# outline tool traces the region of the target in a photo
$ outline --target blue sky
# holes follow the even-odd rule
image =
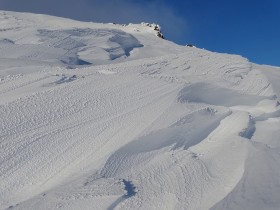
[[[239,54],[256,63],[280,66],[280,0],[268,0],[264,1],[254,0],[38,0],[0,0],[0,10],[22,11],[48,14],[76,19],[86,21],[127,23],[131,22],[135,23],[144,21],[147,22],[155,22],[161,24],[164,35],[170,40],[183,45],[190,43],[212,51]]]

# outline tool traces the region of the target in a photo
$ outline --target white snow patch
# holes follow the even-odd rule
[[[279,199],[280,191],[279,147],[280,107],[279,68],[255,65],[240,56],[214,53],[196,48],[187,48],[156,37],[160,26],[145,23],[124,25],[88,23],[43,15],[0,11],[0,209],[186,209],[253,209],[280,209]]]

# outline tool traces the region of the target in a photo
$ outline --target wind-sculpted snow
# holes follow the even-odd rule
[[[159,38],[153,29],[142,24],[132,24],[126,25],[86,23],[49,16],[9,12],[0,12],[0,191],[0,209],[179,209],[197,210],[232,209],[279,209],[280,181],[279,156],[280,128],[279,69],[252,64],[246,59],[239,56],[214,53],[196,48],[180,46]]]
[[[240,93],[234,90],[216,86],[211,84],[200,83],[196,83],[186,87],[180,91],[179,95],[178,100],[184,102],[193,102],[209,104],[214,105],[225,106],[227,107],[239,105],[248,105],[248,106],[256,104],[261,101],[265,99],[269,99],[271,97],[264,96],[244,94],[245,93]]]
[[[114,153],[108,160],[101,172],[101,175],[107,177],[115,176],[119,173],[123,173],[123,170],[130,170],[140,164],[143,164],[143,162],[149,162],[150,158],[154,158],[150,154],[164,148],[171,148],[174,150],[181,148],[186,150],[190,147],[195,145],[199,143],[208,136],[211,132],[217,128],[221,120],[230,114],[228,112],[222,113],[215,112],[206,108],[206,109],[195,112],[188,115],[184,117],[179,121],[172,125],[168,128],[162,129],[142,137],[129,143],[119,150]],[[142,154],[146,154],[149,156],[146,157]],[[137,156],[141,156],[138,160]],[[201,121],[203,118],[203,122]]]
[[[100,53],[98,52],[102,51],[107,54],[107,58],[102,58],[105,60],[114,60],[118,58],[126,56],[126,57],[130,56],[130,52],[135,48],[144,46],[139,43],[139,42],[135,37],[129,34],[119,30],[107,29],[88,29],[56,30],[38,30],[41,41],[44,45],[65,51],[65,53],[58,58],[64,63],[68,65],[88,65],[94,62],[95,58],[91,54],[95,52]]]

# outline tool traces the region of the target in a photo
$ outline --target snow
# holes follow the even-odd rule
[[[0,11],[0,189],[0,209],[191,209],[224,209],[260,209],[280,209],[280,156],[280,100],[280,68],[253,64],[241,56],[215,53],[200,49],[181,46],[159,38],[153,24],[131,24],[125,25],[82,22],[50,16]]]

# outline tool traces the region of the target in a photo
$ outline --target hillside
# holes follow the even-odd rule
[[[215,53],[206,50],[178,45],[158,37],[158,31],[144,23],[127,25],[88,23],[50,16],[0,11],[0,199],[0,209],[134,209],[245,210],[280,210],[280,180],[280,68],[254,64],[241,56]]]

